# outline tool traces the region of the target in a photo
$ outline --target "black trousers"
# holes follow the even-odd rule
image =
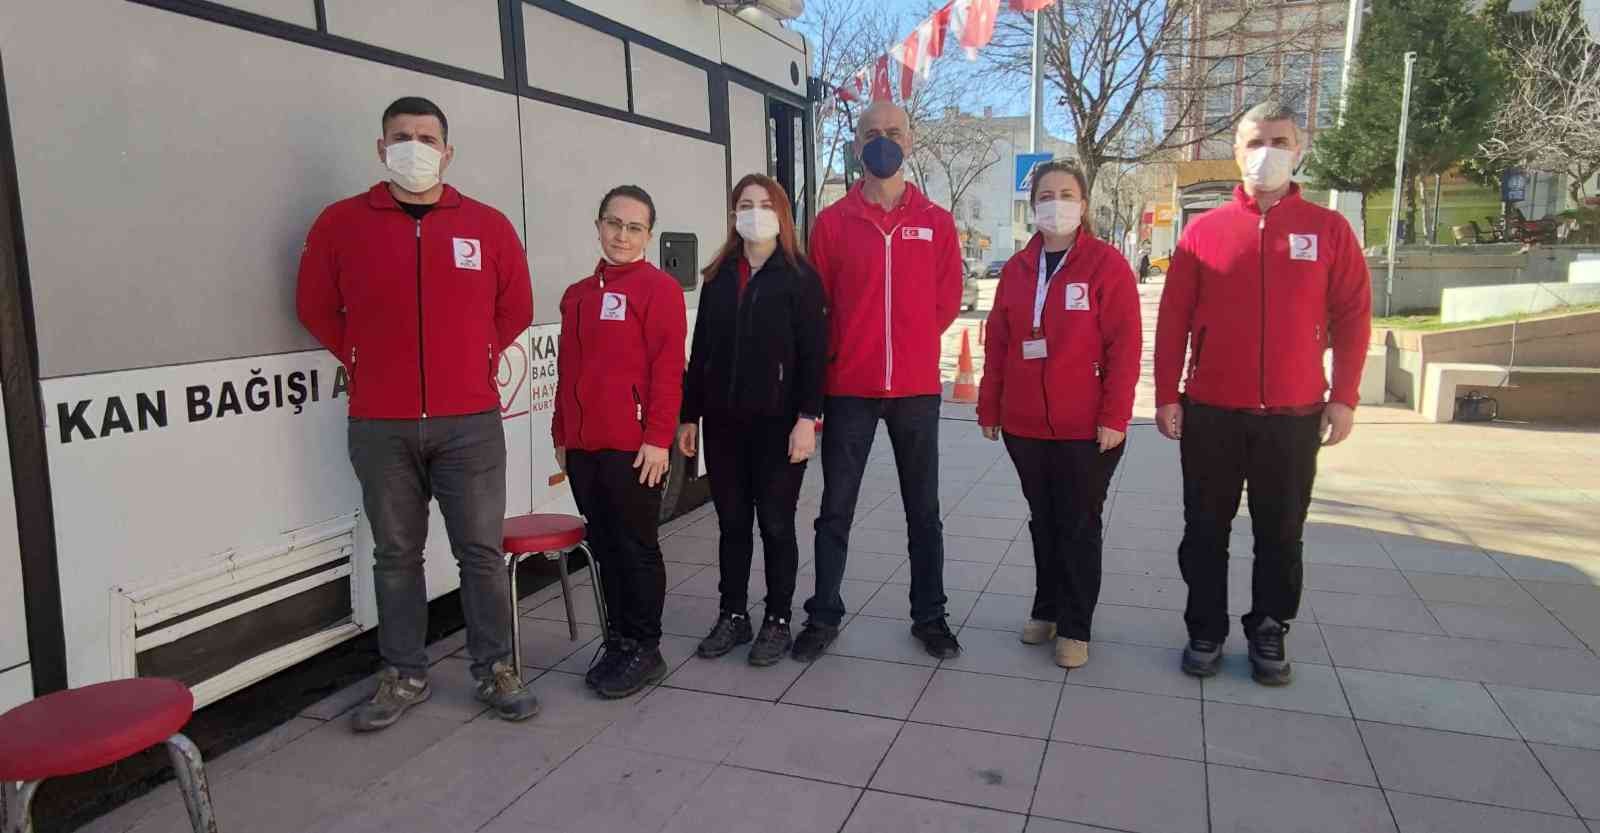
[[[640,470],[632,466],[637,452],[568,450],[566,467],[578,509],[586,518],[588,541],[599,563],[611,634],[652,646],[659,643],[665,592],[665,570],[658,535],[662,490],[639,484]]]
[[[1004,441],[1017,471],[1030,513],[1029,527],[1034,548],[1036,588],[1031,615],[1033,619],[1056,622],[1059,637],[1090,641],[1092,619],[1102,579],[1103,509],[1110,482],[1127,443],[1102,454],[1096,441],[1042,440],[1004,434]]]
[[[719,523],[719,551],[721,608],[724,612],[744,614],[749,608],[748,589],[753,553],[752,524],[758,522],[763,547],[767,591],[764,614],[786,620],[790,619],[798,567],[796,520],[797,505],[807,463],[789,463],[788,439],[796,420],[787,418],[739,418],[706,416],[705,421],[705,460]]]
[[[1231,524],[1238,511],[1243,485],[1249,483],[1248,500],[1254,538],[1251,609],[1241,620],[1248,634],[1267,616],[1284,625],[1296,617],[1302,590],[1303,527],[1310,504],[1321,437],[1321,415],[1260,415],[1185,402],[1180,448],[1184,483],[1185,533],[1178,552],[1181,570],[1189,589],[1185,617],[1190,638],[1222,643],[1228,632],[1228,549]]]

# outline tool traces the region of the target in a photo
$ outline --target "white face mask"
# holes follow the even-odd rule
[[[751,208],[737,211],[735,215],[735,230],[746,241],[758,243],[768,242],[777,238],[780,230],[779,218],[775,210],[762,208]]]
[[[409,192],[418,194],[426,192],[439,183],[442,153],[418,141],[407,141],[388,146],[385,150],[385,165],[392,175],[392,181],[401,188]]]
[[[1288,184],[1296,164],[1296,153],[1288,149],[1264,146],[1248,150],[1241,171],[1244,181],[1256,190],[1275,191]]]
[[[1038,203],[1034,209],[1036,226],[1043,232],[1054,235],[1065,235],[1078,229],[1081,223],[1083,208],[1083,203],[1077,200],[1057,199]]]

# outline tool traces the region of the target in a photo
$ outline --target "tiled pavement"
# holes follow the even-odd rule
[[[1136,426],[1107,511],[1106,572],[1090,665],[1069,674],[1015,637],[1033,579],[1023,503],[1008,459],[960,418],[943,422],[941,475],[951,616],[967,651],[942,664],[922,655],[907,633],[904,524],[888,444],[880,439],[860,502],[845,597],[852,614],[832,653],[809,667],[788,661],[766,670],[746,666],[741,651],[712,662],[691,655],[716,612],[715,517],[705,508],[668,526],[668,586],[665,651],[674,670],[662,685],[621,703],[597,701],[580,682],[598,629],[569,642],[553,587],[524,602],[525,658],[545,711],[526,725],[492,719],[470,698],[459,636],[435,646],[435,698],[386,733],[352,737],[342,715],[368,688],[358,685],[211,765],[218,812],[227,833],[262,831],[615,831],[847,831],[1209,832],[1600,833],[1600,447],[1594,432],[1505,426],[1424,426],[1400,410],[1366,409],[1352,441],[1325,453],[1307,539],[1306,600],[1290,639],[1297,679],[1283,690],[1251,683],[1236,634],[1222,676],[1201,683],[1178,672],[1183,587],[1173,554],[1181,528],[1175,448],[1146,425]],[[87,828],[152,833],[185,829],[175,790],[161,789]],[[1234,532],[1233,609],[1248,606],[1249,522],[1243,517]],[[802,500],[805,521],[815,516],[821,475],[813,466]],[[802,533],[802,561],[809,563],[811,535]],[[750,597],[765,595],[757,572]]]

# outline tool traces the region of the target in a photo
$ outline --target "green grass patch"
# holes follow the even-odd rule
[[[1486,234],[1490,231],[1489,217],[1500,216],[1502,208],[1498,191],[1469,182],[1445,183],[1442,188],[1438,242],[1442,246],[1456,243],[1451,230],[1452,225],[1464,225],[1474,220]],[[1388,225],[1393,191],[1387,189],[1367,195],[1366,236],[1367,245],[1386,245],[1388,238]],[[1423,205],[1419,204],[1416,216],[1417,242],[1425,242],[1426,222]],[[1405,206],[1402,200],[1401,217],[1405,217]],[[1432,191],[1430,186],[1429,197],[1431,202]]]
[[[1442,331],[1505,323],[1517,320],[1540,319],[1572,314],[1600,311],[1600,303],[1559,307],[1531,314],[1510,314],[1473,321],[1442,323],[1438,312],[1380,317],[1373,317],[1373,328],[1419,331]]]

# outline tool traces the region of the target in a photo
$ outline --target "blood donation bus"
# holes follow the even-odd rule
[[[446,112],[456,155],[445,180],[508,216],[524,239],[534,286],[535,324],[501,357],[498,373],[509,452],[509,514],[574,510],[550,446],[560,294],[599,260],[592,213],[609,186],[632,182],[651,192],[660,211],[649,259],[679,279],[694,314],[698,271],[726,234],[726,194],[747,171],[772,173],[796,196],[796,216],[809,226],[814,180],[807,42],[780,21],[799,12],[800,0],[7,0],[0,14],[0,376],[6,443],[0,446],[0,710],[55,689],[148,674],[182,679],[205,705],[376,626],[369,537],[345,446],[347,377],[296,321],[296,269],[305,234],[321,208],[386,178],[374,151],[382,108],[401,95],[427,96]],[[435,510],[427,556],[429,593],[436,598],[457,588],[456,568]],[[667,508],[687,490],[679,460]]]

